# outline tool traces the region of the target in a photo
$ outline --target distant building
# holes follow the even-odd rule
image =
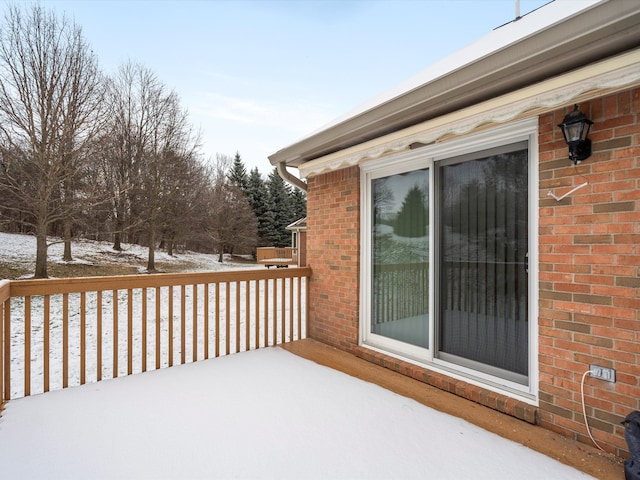
[[[307,234],[307,216],[292,223],[285,228],[292,232],[292,241],[291,246],[297,249],[297,257],[298,261],[297,266],[306,266],[306,256]]]

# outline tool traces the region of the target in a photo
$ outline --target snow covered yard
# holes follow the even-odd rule
[[[145,273],[148,249],[140,245],[132,244],[123,244],[123,251],[113,250],[111,242],[102,242],[79,239],[74,239],[72,243],[72,250],[73,260],[69,262],[62,261],[64,245],[60,239],[54,238],[49,238],[48,259],[50,264],[71,265],[81,265],[92,267],[111,265],[125,265],[135,267],[139,273]],[[184,266],[190,266],[186,270],[182,267],[180,271],[211,271],[264,268],[254,263],[245,263],[235,262],[226,255],[224,264],[218,261],[218,255],[185,251],[180,251],[172,256],[161,250],[156,250],[155,255],[156,263],[169,267],[173,265]],[[29,272],[24,278],[31,278],[35,266],[36,238],[31,235],[12,234],[0,232],[0,260],[4,263],[9,264]]]
[[[70,479],[117,478],[148,478],[381,479],[585,479],[591,477],[521,445],[485,431],[461,419],[444,414],[382,388],[293,355],[277,346],[23,398],[9,402],[0,421],[0,463],[3,478],[15,479],[62,478]]]

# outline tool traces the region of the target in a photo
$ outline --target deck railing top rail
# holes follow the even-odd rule
[[[288,278],[292,276],[309,277],[312,270],[308,267],[301,267],[290,272],[278,270],[250,269],[234,270],[217,272],[166,273],[93,277],[82,277],[51,279],[36,279],[3,281],[9,283],[10,297],[51,294],[76,293],[95,291],[120,290],[132,288],[149,288],[188,285],[210,283],[221,283],[252,280],[260,280],[282,278]]]

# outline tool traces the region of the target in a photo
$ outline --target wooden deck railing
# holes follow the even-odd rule
[[[279,270],[254,269],[220,272],[8,281],[0,281],[0,399],[4,400],[101,380],[273,345],[306,337],[308,267]]]

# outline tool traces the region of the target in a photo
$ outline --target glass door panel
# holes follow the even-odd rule
[[[429,242],[429,216],[428,193],[429,177],[428,168],[372,180],[372,279],[371,332],[395,340],[425,348],[429,346],[428,318]]]
[[[438,223],[439,227],[437,300],[438,304],[438,357],[455,363],[521,383],[526,383],[528,374],[528,288],[527,267],[528,245],[528,150],[520,145],[478,155],[473,158],[448,161],[438,168]]]

